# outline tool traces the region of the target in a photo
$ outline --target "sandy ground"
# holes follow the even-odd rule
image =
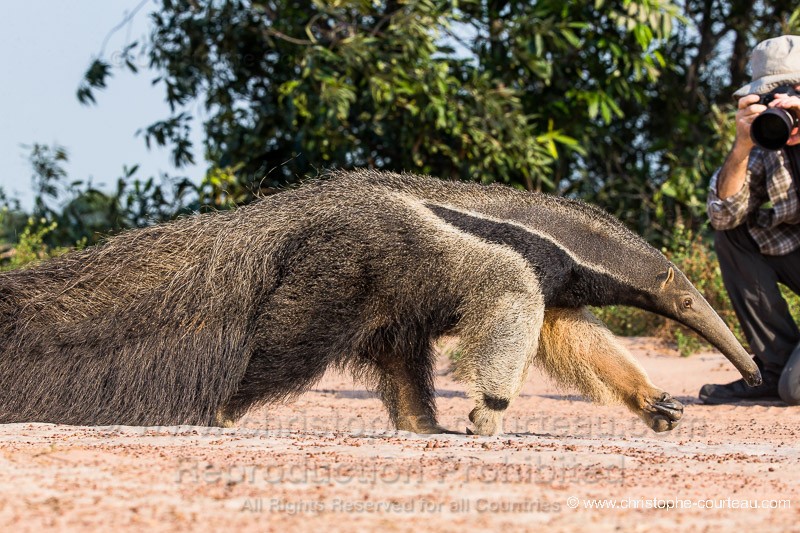
[[[800,409],[770,403],[711,407],[698,404],[694,397],[702,383],[735,380],[736,372],[719,353],[706,353],[684,358],[646,338],[626,341],[655,383],[687,404],[683,425],[668,434],[656,434],[621,407],[594,405],[558,390],[534,370],[520,398],[510,407],[503,436],[489,438],[463,435],[421,436],[391,430],[379,399],[346,376],[331,374],[293,404],[255,411],[230,430],[196,427],[160,428],[97,428],[32,424],[0,425],[0,531],[76,530],[152,530],[318,531],[514,531],[521,530],[572,531],[588,526],[590,531],[800,531],[800,448],[798,444]],[[447,374],[447,361],[442,359],[437,384],[440,421],[448,428],[464,431],[471,406],[460,385]]]

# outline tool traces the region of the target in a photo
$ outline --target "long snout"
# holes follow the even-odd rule
[[[699,293],[696,293],[694,311],[675,318],[680,322],[695,331],[721,352],[735,367],[741,374],[748,385],[755,386],[762,383],[762,378],[759,370],[751,356],[747,353],[721,318]]]

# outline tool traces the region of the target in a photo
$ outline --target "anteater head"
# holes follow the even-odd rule
[[[760,384],[762,380],[760,373],[753,360],[742,347],[719,316],[682,272],[671,264],[656,275],[652,286],[642,290],[627,303],[659,314],[677,321],[695,331],[722,352],[740,372],[747,383],[752,386]]]
[[[617,304],[634,306],[673,319],[693,330],[722,352],[733,364],[751,386],[761,384],[761,375],[754,362],[716,312],[683,273],[659,251],[622,225],[618,220],[597,209],[578,202],[562,202],[559,210],[561,224],[551,234],[573,261],[574,289],[565,288],[565,295],[575,290],[591,295],[588,304],[601,305]]]
[[[542,195],[525,194],[482,206],[479,211],[430,203],[427,207],[444,221],[487,241],[512,248],[525,258],[537,275],[547,306],[560,307],[630,305],[673,319],[695,331],[723,353],[740,372],[749,385],[761,384],[761,376],[756,365],[719,316],[681,271],[661,253],[608,214],[584,203]]]

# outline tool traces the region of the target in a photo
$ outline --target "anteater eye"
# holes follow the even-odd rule
[[[692,299],[690,298],[685,298],[682,303],[684,309],[688,309],[692,307],[693,303]]]

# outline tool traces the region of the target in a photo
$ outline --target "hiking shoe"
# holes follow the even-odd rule
[[[778,377],[771,373],[762,371],[763,384],[753,387],[748,386],[743,378],[724,385],[718,384],[706,384],[700,389],[699,396],[700,400],[704,403],[713,405],[735,403],[742,401],[756,401],[760,400],[781,401],[778,390],[778,385],[779,381]]]

